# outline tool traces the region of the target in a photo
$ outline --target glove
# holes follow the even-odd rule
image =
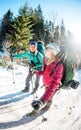
[[[35,63],[32,61],[31,61],[28,63],[30,67],[31,68],[35,67]]]
[[[29,68],[29,73],[33,74],[32,75],[32,76],[36,73],[35,70]]]
[[[43,102],[40,100],[34,100],[31,104],[31,105],[34,109],[35,110],[37,111],[41,109],[43,105]]]
[[[29,63],[28,62],[29,66],[29,72],[33,74],[34,72],[34,68],[33,70],[34,65]]]
[[[14,57],[12,53],[10,56],[11,61],[13,61],[13,57]]]

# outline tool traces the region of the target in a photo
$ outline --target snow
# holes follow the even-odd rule
[[[9,53],[8,52],[4,52],[0,51],[0,59],[1,61],[4,56],[9,56]]]
[[[81,69],[78,69],[75,74],[73,78],[73,79],[77,81],[81,84]]]
[[[29,117],[25,116],[27,113],[32,111],[31,103],[33,99],[35,96],[31,95],[32,87],[31,85],[30,88],[30,92],[28,93],[23,93],[22,90],[25,86],[25,79],[27,75],[28,71],[28,69],[27,67],[18,65],[14,63],[14,70],[9,69],[1,67],[0,68],[0,130],[5,130],[3,129],[10,130],[52,130],[81,130],[81,88],[81,84],[77,89],[73,89],[69,87],[68,89],[62,89],[62,88],[54,95],[53,100],[53,104],[52,104],[50,109],[42,115],[36,118],[34,117]],[[41,76],[40,86],[37,93],[39,99],[44,90],[44,88],[41,88],[42,82],[42,78]],[[43,116],[47,118],[47,121],[43,122],[42,123]],[[35,76],[33,79],[34,82],[35,78]]]

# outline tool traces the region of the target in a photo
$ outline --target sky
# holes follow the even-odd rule
[[[8,9],[12,9],[10,10],[12,11],[14,16],[17,16],[18,15],[18,11],[20,7],[22,7],[27,1],[29,5],[29,7],[36,8],[37,8],[40,3],[42,9],[44,18],[47,20],[52,20],[53,22],[54,17],[56,18],[56,22],[58,22],[55,24],[59,24],[61,23],[61,19],[63,18],[66,29],[72,32],[76,37],[79,41],[81,41],[80,39],[81,35],[80,37],[81,31],[81,0],[49,0],[51,1],[47,0],[39,0],[41,1],[37,0],[10,0],[12,1],[6,0],[0,0],[0,18],[2,18],[5,13],[6,13]]]

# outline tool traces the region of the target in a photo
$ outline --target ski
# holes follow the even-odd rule
[[[42,122],[44,122],[48,120],[47,117],[46,118],[43,114],[48,111],[47,110],[45,107],[43,108],[39,111],[37,112],[34,110],[29,113],[26,114],[25,117],[30,118],[32,119],[30,120],[34,120],[40,116],[42,117]]]

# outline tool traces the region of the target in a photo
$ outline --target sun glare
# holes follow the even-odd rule
[[[79,51],[81,51],[81,28],[80,24],[74,24],[74,25],[70,27],[70,32],[71,32],[73,36],[73,40],[72,45],[74,48],[75,50],[75,48]],[[74,26],[77,25],[79,26]]]
[[[80,30],[76,30],[76,33],[74,33],[74,38],[75,36],[76,41],[81,43],[81,31]]]
[[[77,25],[79,26],[74,26],[72,30],[72,32],[74,36],[74,37],[78,43],[81,43],[81,25]]]

